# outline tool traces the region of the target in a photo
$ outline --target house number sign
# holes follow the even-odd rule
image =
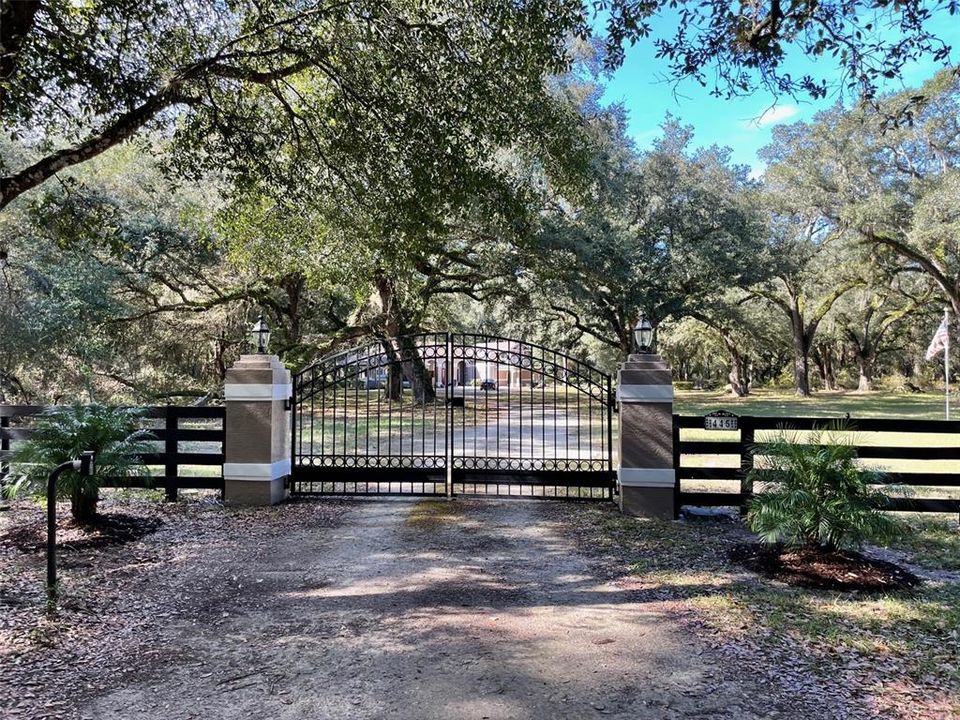
[[[719,410],[708,414],[704,418],[704,428],[707,430],[738,430],[738,416],[727,411]]]

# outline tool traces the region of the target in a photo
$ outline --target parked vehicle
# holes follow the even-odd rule
[[[484,391],[495,391],[497,388],[495,381],[491,379],[484,379],[480,384],[480,389]]]

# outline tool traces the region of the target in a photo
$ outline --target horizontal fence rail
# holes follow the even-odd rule
[[[802,442],[810,430],[823,430],[854,446],[865,469],[882,472],[883,484],[905,486],[908,491],[906,497],[891,497],[889,509],[899,511],[960,513],[960,421],[867,418],[852,419],[738,416],[738,430],[706,430],[705,417],[675,415],[673,423],[674,445],[674,463],[677,473],[677,506],[732,506],[744,508],[754,492],[747,475],[754,468],[758,448],[781,432],[796,433],[796,442]]]
[[[192,407],[188,406],[152,406],[138,409],[143,411],[141,427],[152,434],[147,442],[155,446],[157,450],[140,456],[150,473],[139,476],[107,479],[102,483],[102,487],[134,487],[164,489],[168,499],[175,500],[180,489],[210,489],[223,491],[222,469],[224,461],[225,421],[225,408],[221,406]],[[25,405],[0,405],[0,486],[9,473],[9,461],[18,443],[29,439],[33,432],[31,421],[48,407]],[[187,468],[199,469],[199,474],[185,474]]]

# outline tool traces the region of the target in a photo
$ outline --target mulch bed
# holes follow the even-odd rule
[[[781,546],[753,543],[736,545],[727,553],[730,560],[759,574],[788,584],[810,588],[854,592],[880,592],[906,590],[917,586],[922,582],[917,576],[895,564],[870,558],[854,551],[841,551],[826,553],[807,550],[788,550]]]
[[[98,514],[91,524],[78,524],[70,515],[57,517],[57,548],[66,551],[82,551],[122,544],[138,540],[160,528],[163,523],[159,517],[129,514],[120,512]],[[47,527],[45,516],[38,518],[35,513],[30,519],[20,522],[0,535],[0,546],[9,546],[26,553],[45,552]]]

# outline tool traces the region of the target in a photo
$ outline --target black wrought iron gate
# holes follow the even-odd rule
[[[327,356],[295,376],[293,386],[292,491],[298,494],[381,494],[521,496],[602,499],[611,497],[615,487],[612,463],[612,395],[611,376],[566,354],[524,341],[466,333],[439,333],[414,335],[376,342]]]

